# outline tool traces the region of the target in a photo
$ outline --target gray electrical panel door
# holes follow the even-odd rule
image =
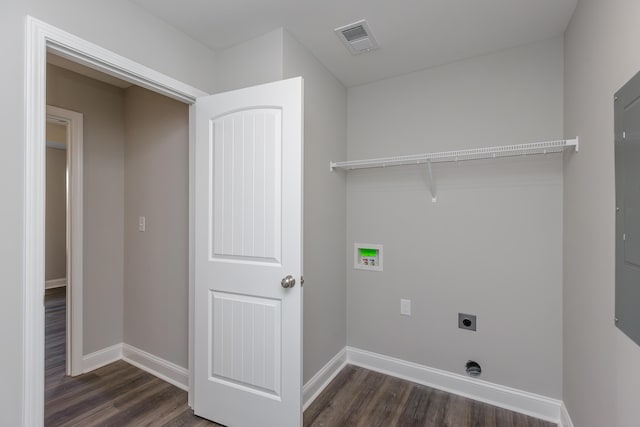
[[[616,287],[615,304],[616,326],[640,346],[640,73],[638,73],[614,95],[615,143],[616,225]]]

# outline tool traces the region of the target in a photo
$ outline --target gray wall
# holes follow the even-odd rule
[[[46,220],[45,227],[46,231],[45,238],[45,280],[52,280],[66,278],[66,154],[66,150],[46,148]]]
[[[638,425],[638,397],[640,393],[640,349],[614,326],[614,245],[615,217],[613,122],[613,94],[640,70],[639,29],[636,18],[640,15],[640,2],[633,0],[615,0],[609,1],[581,0],[565,34],[565,135],[580,135],[580,154],[565,159],[564,206],[564,400],[575,425],[581,427],[596,427],[603,426],[632,427]]]
[[[217,63],[216,80],[216,92],[222,92],[279,80],[283,79],[283,29],[279,28],[261,36],[220,51],[216,52]]]
[[[138,87],[131,87],[125,90],[125,143],[124,280],[124,342],[183,367],[188,368],[188,130],[188,105],[179,102]],[[138,232],[138,216],[146,216],[146,232]]]
[[[24,179],[24,124],[24,76],[25,16],[29,14],[81,37],[201,89],[212,92],[214,88],[215,58],[210,50],[129,2],[125,0],[115,0],[107,2],[89,2],[81,0],[8,0],[3,2],[0,17],[0,48],[3,53],[3,78],[0,84],[0,90],[3,95],[0,105],[0,114],[3,118],[3,133],[9,144],[5,144],[0,162],[0,190],[4,203],[0,216],[0,274],[4,280],[3,293],[4,309],[0,311],[0,332],[6,349],[0,355],[0,363],[11,368],[5,372],[0,390],[0,425],[20,426],[22,402],[23,342],[22,338],[24,245],[23,223]]]
[[[85,355],[112,345],[122,342],[123,318],[122,304],[124,267],[122,254],[124,250],[124,146],[125,142],[124,123],[124,94],[123,90],[52,65],[47,66],[47,104],[82,113],[84,133],[83,138],[84,199],[83,204],[84,234],[83,238],[84,252],[83,302],[84,306],[83,345]]]
[[[328,161],[344,159],[346,155],[346,118],[347,92],[343,85],[313,56],[285,30],[284,35],[284,78],[303,76],[304,80],[305,141],[304,154],[304,296],[304,382],[306,382],[346,345],[346,281],[344,239],[346,231],[346,182],[344,174],[328,172]]]
[[[481,363],[485,380],[560,399],[562,391],[562,158],[551,157],[521,158],[434,166],[439,200],[431,202],[425,166],[355,171],[349,173],[347,189],[347,343],[354,347],[461,374],[469,358]],[[358,159],[550,140],[562,137],[562,39],[551,40],[352,88],[348,92],[348,159]],[[384,244],[384,272],[353,270],[353,246],[354,242]],[[457,312],[478,315],[478,331],[474,333],[457,329]],[[400,298],[412,300],[412,317],[400,316]]]

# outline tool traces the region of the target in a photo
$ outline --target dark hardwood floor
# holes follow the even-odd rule
[[[65,376],[66,318],[65,309],[65,288],[47,290],[45,309],[46,314],[45,383],[45,426],[219,426],[195,416],[187,405],[187,393],[123,361],[117,362],[83,375],[72,378]],[[341,427],[356,426],[369,427],[414,426],[449,427],[556,427],[554,424],[434,389],[353,366],[346,366],[304,413],[304,427]]]
[[[450,427],[557,427],[555,424],[435,389],[354,366],[345,367],[304,413],[304,427],[320,427],[357,426],[368,427],[407,426]]]
[[[45,358],[45,426],[165,426],[169,427],[190,426],[215,426],[219,425],[195,416],[187,404],[187,393],[180,389],[123,361],[117,362],[83,375],[72,378],[65,376],[66,322],[65,289],[59,288],[46,291],[45,314],[46,321]]]

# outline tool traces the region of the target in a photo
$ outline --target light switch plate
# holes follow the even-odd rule
[[[401,299],[400,302],[400,313],[401,315],[410,316],[411,314],[411,300],[405,299]]]
[[[146,218],[145,216],[141,216],[139,217],[138,230],[141,232],[145,232],[146,230]]]

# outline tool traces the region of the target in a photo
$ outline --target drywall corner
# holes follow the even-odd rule
[[[217,52],[216,57],[217,66],[216,77],[216,92],[222,92],[279,80],[283,79],[283,29],[279,28],[261,36]]]
[[[344,174],[329,172],[328,165],[330,161],[344,159],[346,155],[346,117],[347,95],[346,89],[326,68],[286,31],[283,35],[284,55],[284,78],[302,76],[304,80],[304,139],[304,279],[304,382],[308,381],[346,345],[346,259],[344,237],[346,233],[346,179]]]
[[[184,368],[188,366],[188,287],[189,171],[189,114],[188,105],[142,88],[134,86],[126,89],[124,97],[125,150],[124,163],[125,185],[124,194],[124,330],[123,334],[125,343]],[[146,225],[143,233],[138,226],[140,216],[145,217]]]
[[[580,137],[581,150],[577,155],[567,157],[564,162],[563,265],[563,381],[563,398],[574,424],[581,427],[617,426],[630,427],[638,425],[637,397],[640,393],[640,348],[615,327],[615,192],[613,95],[640,70],[640,52],[637,48],[640,29],[635,22],[640,14],[640,3],[633,0],[616,0],[611,2],[579,1],[564,38],[564,134]]]

